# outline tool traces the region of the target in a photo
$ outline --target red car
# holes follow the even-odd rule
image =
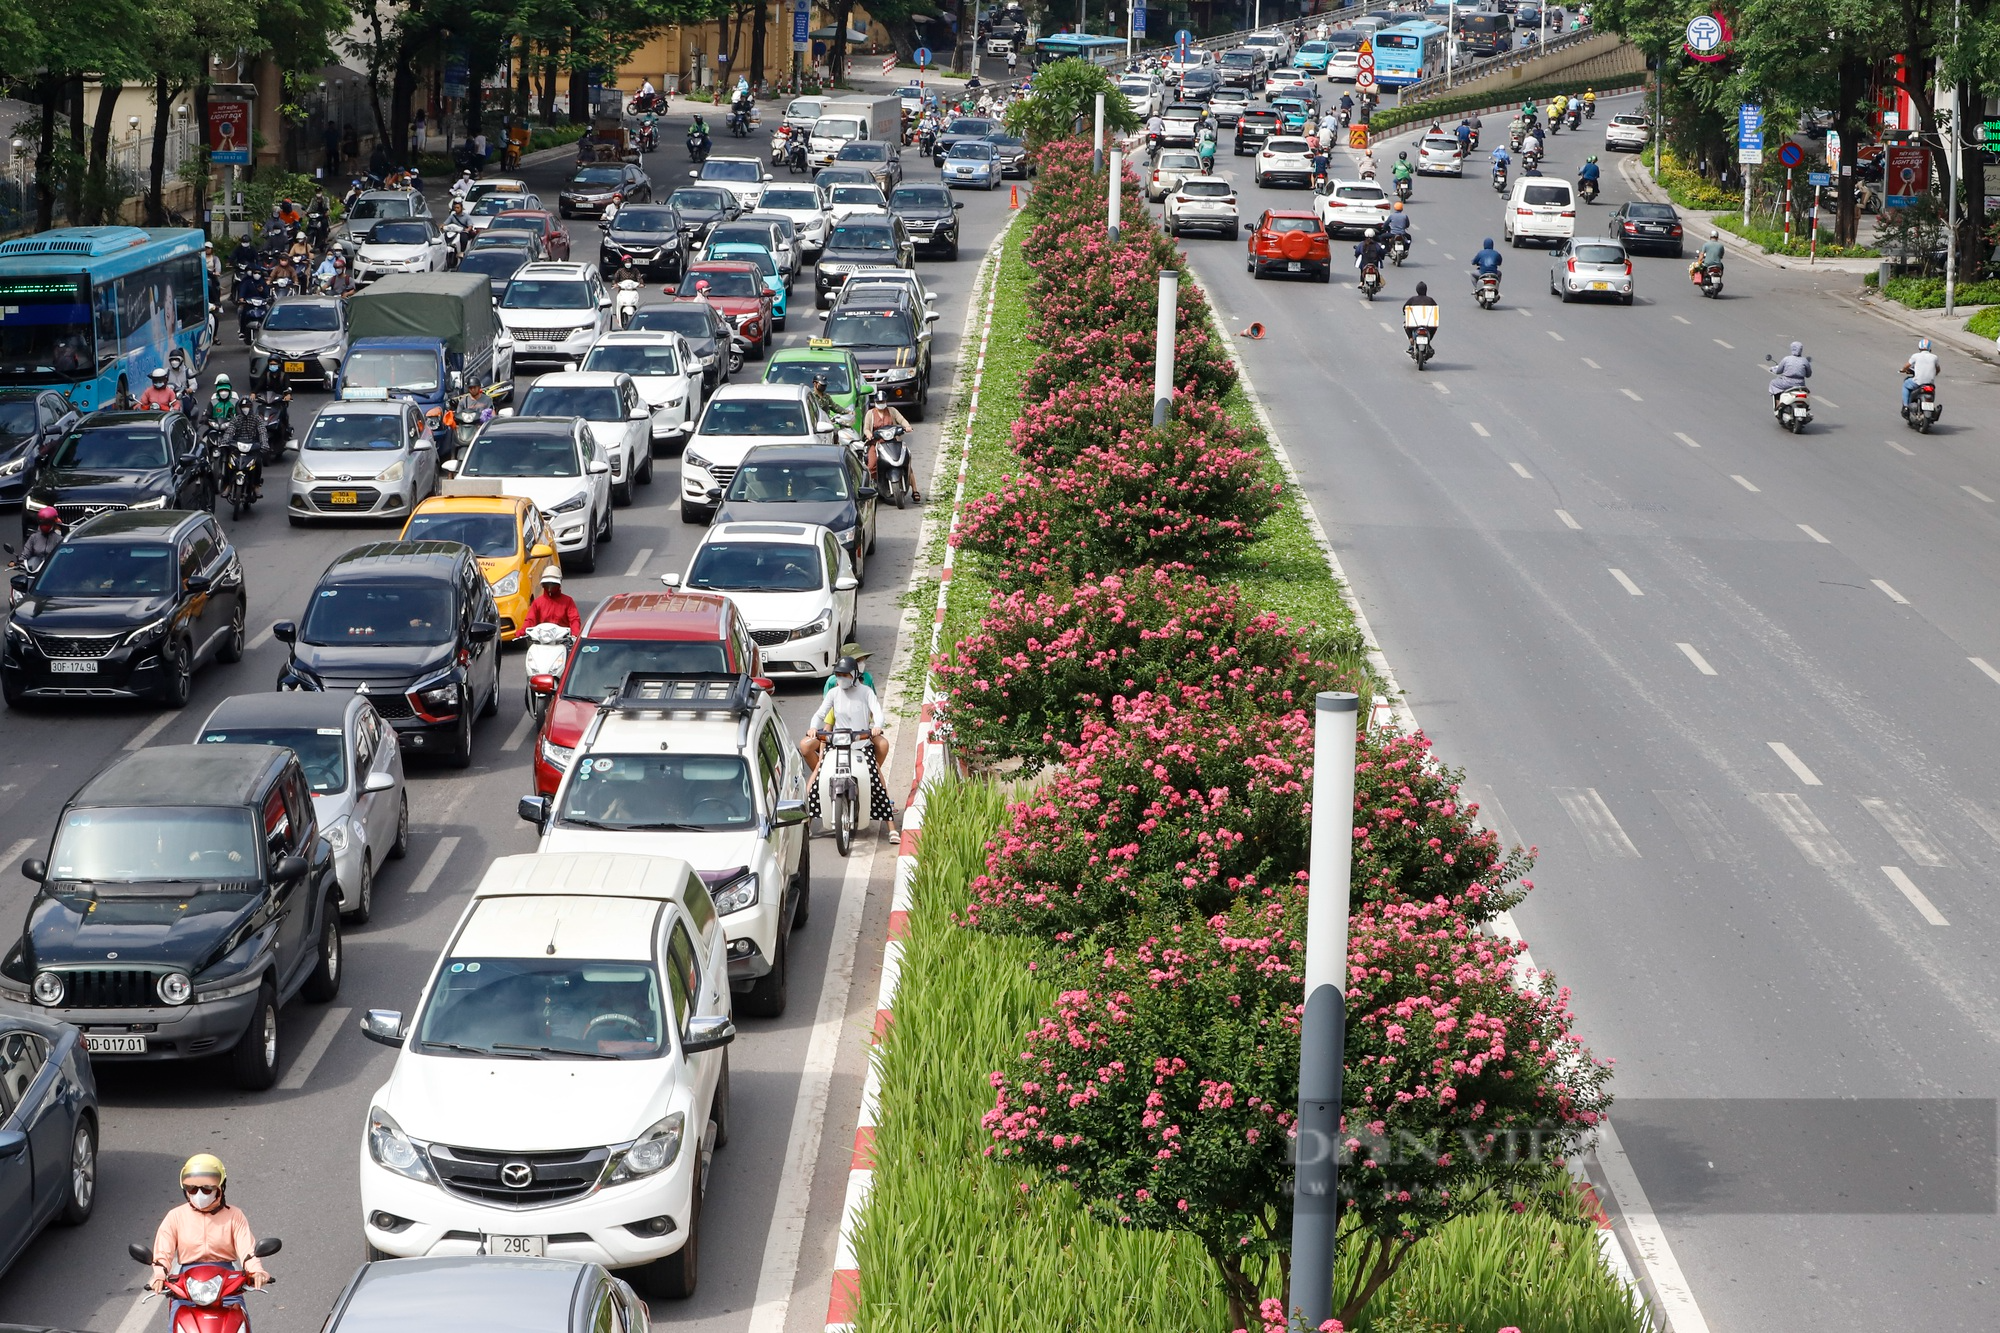
[[[534,232],[540,236],[549,259],[567,262],[570,258],[570,234],[557,215],[546,210],[521,209],[504,211],[496,215],[490,225],[491,230],[519,229]]]
[[[755,674],[761,670],[760,652],[738,609],[722,594],[677,589],[670,592],[617,593],[592,614],[546,709],[534,756],[535,794],[552,797],[603,696],[619,688],[628,673]]]
[[[682,299],[703,295],[729,320],[739,336],[751,344],[750,359],[761,359],[772,340],[775,294],[765,284],[758,268],[749,262],[725,260],[704,260],[689,265],[676,292]]]
[[[1329,238],[1319,217],[1312,211],[1267,210],[1252,229],[1247,244],[1247,269],[1259,280],[1272,273],[1313,276],[1322,282],[1331,282],[1331,259]]]

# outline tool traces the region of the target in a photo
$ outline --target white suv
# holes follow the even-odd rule
[[[713,516],[719,500],[749,450],[759,445],[827,444],[834,441],[835,424],[808,386],[776,383],[749,383],[724,385],[710,399],[682,454],[680,474],[680,512],[684,522],[705,523]]]
[[[728,1067],[724,1048],[733,1038],[724,931],[706,887],[688,863],[671,857],[597,854],[504,856],[491,864],[440,956],[410,1021],[397,1011],[370,1010],[361,1025],[365,1037],[399,1049],[391,1075],[372,1097],[359,1150],[361,1214],[369,1257],[545,1256],[625,1268],[648,1293],[679,1299],[695,1290],[702,1189],[712,1152],[728,1140]]]
[[[686,860],[708,887],[726,934],[729,978],[742,1014],[776,1018],[786,1009],[788,935],[808,921],[811,856],[805,819],[808,774],[768,691],[749,677],[634,675],[599,707],[554,798],[523,797],[520,813],[541,829],[540,852],[632,852]]]
[[[1166,198],[1164,211],[1166,230],[1177,239],[1190,230],[1215,231],[1230,241],[1238,238],[1240,222],[1234,183],[1224,177],[1199,175],[1187,178]]]
[[[641,396],[631,376],[613,371],[587,370],[546,374],[535,379],[521,403],[520,413],[528,417],[573,417],[583,420],[609,463],[613,498],[618,504],[631,504],[634,484],[648,484],[652,481],[651,410]]]
[[[1385,227],[1391,200],[1384,188],[1373,180],[1356,181],[1330,180],[1323,185],[1315,205],[1324,227],[1330,235],[1359,237],[1367,229]]]
[[[1635,114],[1620,114],[1612,116],[1605,130],[1605,146],[1607,150],[1622,150],[1636,152],[1645,148],[1651,141],[1651,127],[1647,116]]]
[[[663,440],[676,445],[688,437],[700,407],[703,378],[702,367],[681,333],[666,329],[634,330],[609,332],[592,348],[582,367],[587,371],[620,371],[630,376],[639,394],[650,411],[649,446]],[[650,463],[642,466],[650,477]]]
[[[497,315],[514,342],[516,363],[560,364],[580,360],[600,335],[612,328],[612,301],[595,264],[571,262],[533,262],[516,271],[499,303]]]

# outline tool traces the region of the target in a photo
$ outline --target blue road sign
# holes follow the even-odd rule
[[[1831,175],[1827,172],[1811,172],[1808,176],[1808,184],[1813,187],[1826,187],[1831,185]]]
[[[1761,152],[1763,147],[1763,113],[1760,105],[1744,104],[1739,107],[1738,150]]]
[[[1142,5],[1136,5],[1132,11],[1131,31],[1134,36],[1141,36],[1146,35],[1147,27],[1146,7]]]
[[[927,67],[931,61],[932,53],[928,47],[917,47],[913,53],[913,58],[919,67]]]
[[[794,7],[792,41],[795,50],[802,51],[806,50],[809,44],[810,14],[810,7],[806,0],[800,0]]]
[[[1189,45],[1192,39],[1190,31],[1184,29],[1176,31],[1174,40],[1177,45],[1184,47]]]

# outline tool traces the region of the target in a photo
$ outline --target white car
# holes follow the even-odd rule
[[[617,371],[583,370],[542,375],[530,386],[518,409],[525,417],[574,417],[584,421],[609,462],[614,503],[631,504],[634,484],[650,484],[652,478],[651,411],[630,376]]]
[[[1240,219],[1234,183],[1223,177],[1197,175],[1185,179],[1175,191],[1167,196],[1164,210],[1166,230],[1176,239],[1192,230],[1212,231],[1231,241],[1239,236]]]
[[[828,208],[830,223],[835,224],[850,216],[868,214],[886,214],[890,212],[887,199],[879,187],[873,184],[863,184],[856,182],[835,183],[830,189]]]
[[[759,204],[759,211],[785,216],[792,221],[800,252],[801,263],[810,263],[824,248],[829,225],[825,197],[818,186],[800,183],[774,182],[767,186]]]
[[[1264,96],[1267,101],[1282,96],[1308,94],[1311,87],[1311,76],[1304,71],[1288,67],[1272,68],[1265,77]]]
[[[1251,100],[1249,90],[1240,87],[1218,86],[1212,94],[1209,105],[1209,113],[1219,126],[1232,126],[1236,124]]]
[[[1150,117],[1158,111],[1160,104],[1158,87],[1150,77],[1134,76],[1121,79],[1118,85],[1119,91],[1125,95],[1135,115],[1142,119]]]
[[[505,190],[485,193],[475,201],[469,200],[466,207],[467,227],[476,236],[490,228],[494,220],[501,212],[540,208],[540,197],[529,193]]]
[[[1357,80],[1359,69],[1359,57],[1358,46],[1343,46],[1336,49],[1329,58],[1327,66],[1327,78],[1329,82],[1354,84]]]
[[[390,273],[413,273],[443,271],[447,265],[449,249],[442,232],[432,220],[423,217],[379,222],[355,252],[354,275],[356,283],[365,283]]]
[[[1330,235],[1360,236],[1367,228],[1384,228],[1390,210],[1391,198],[1388,192],[1373,180],[1328,180],[1316,201],[1316,207],[1324,227]]]
[[[1288,65],[1295,53],[1290,40],[1282,31],[1267,30],[1251,34],[1240,46],[1260,49],[1267,55],[1272,67]]]
[[[520,178],[485,177],[470,185],[464,198],[468,209],[490,194],[510,194],[519,195],[532,193],[527,183]]]
[[[1516,249],[1526,240],[1553,240],[1560,243],[1573,237],[1575,231],[1576,199],[1574,188],[1566,179],[1537,176],[1516,179],[1504,208],[1502,234]]]
[[[729,190],[737,199],[745,211],[757,208],[771,177],[763,161],[754,157],[709,157],[698,170],[688,172],[689,176],[705,184]]]
[[[1177,78],[1191,70],[1213,67],[1216,59],[1213,52],[1197,47],[1190,47],[1183,53],[1178,47],[1168,59],[1164,68],[1171,77]]]
[[[1188,178],[1205,174],[1203,160],[1196,151],[1181,149],[1164,149],[1156,156],[1145,183],[1145,192],[1149,202],[1159,202]]]
[[[1426,136],[1421,140],[1415,171],[1420,175],[1463,175],[1463,156],[1457,138],[1450,136]]]
[[[408,1022],[398,1011],[369,1010],[363,1035],[399,1050],[390,1077],[372,1096],[359,1149],[360,1202],[365,1242],[375,1255],[410,1258],[485,1255],[531,1258],[549,1255],[622,1269],[650,1294],[685,1298],[695,1288],[703,1186],[712,1152],[729,1138],[728,1068],[723,1049],[734,1037],[723,931],[706,887],[687,862],[672,857],[600,854],[502,856],[490,866],[452,933]]]
[[[694,553],[685,576],[669,585],[725,594],[740,611],[759,647],[764,676],[822,679],[830,675],[842,645],[848,642],[855,622],[858,581],[849,554],[834,533],[823,526],[760,520],[718,523],[709,529]]]
[[[580,360],[600,336],[612,328],[612,299],[594,264],[546,261],[527,264],[515,273],[498,305],[498,319],[514,340],[516,363],[560,364]]]
[[[1651,141],[1651,124],[1645,116],[1636,114],[1619,114],[1612,116],[1605,129],[1605,146],[1608,151],[1619,150],[1636,152],[1645,148]]]
[[[687,439],[701,405],[702,368],[680,333],[668,330],[627,330],[608,333],[594,346],[582,365],[585,372],[618,372],[629,376],[649,411],[649,450],[663,440],[676,445]]]
[[[835,424],[812,395],[809,386],[774,383],[748,383],[723,386],[710,398],[682,454],[680,471],[681,519],[691,523],[705,523],[712,517],[722,491],[726,490],[748,450],[759,445],[828,444],[835,439]]]
[[[1312,188],[1314,172],[1312,148],[1304,137],[1273,137],[1266,140],[1257,153],[1254,175],[1258,185],[1267,187],[1283,181]]]
[[[1550,290],[1564,302],[1587,295],[1612,295],[1627,305],[1633,304],[1635,297],[1633,266],[1623,244],[1614,238],[1585,238],[1581,240],[1559,242],[1551,260]]]
[[[742,676],[631,679],[588,730],[553,798],[524,800],[521,812],[541,829],[540,853],[611,852],[647,854],[686,860],[708,886],[727,938],[729,980],[741,1013],[776,1018],[786,1010],[789,935],[809,917],[810,853],[805,821],[808,772],[777,711],[772,693]]]
[[[446,463],[443,469],[454,479],[445,485],[445,494],[494,494],[522,496],[533,501],[553,530],[562,565],[578,573],[595,571],[597,544],[611,540],[613,527],[609,461],[586,424],[577,418],[514,417],[509,414],[486,422],[461,457]]]

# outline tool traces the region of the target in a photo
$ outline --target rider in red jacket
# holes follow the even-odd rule
[[[541,576],[539,593],[529,605],[523,630],[545,622],[564,626],[574,635],[580,638],[582,633],[580,613],[576,602],[562,591],[562,576],[559,569],[551,567]]]

